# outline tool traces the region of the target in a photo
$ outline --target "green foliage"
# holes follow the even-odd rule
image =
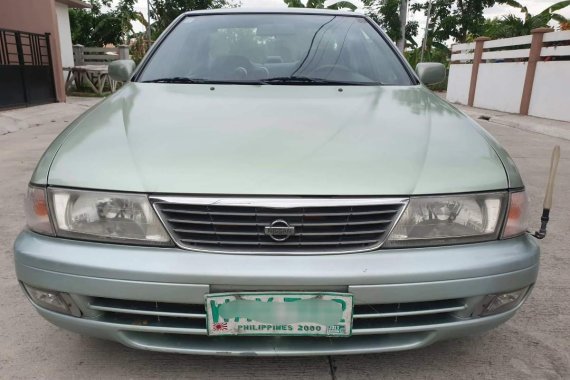
[[[141,34],[136,36],[130,46],[129,52],[132,60],[138,65],[148,50],[150,46],[150,42]]]
[[[483,26],[483,34],[493,39],[514,37],[531,34],[532,29],[540,27],[547,27],[552,20],[556,21],[563,25],[569,21],[565,17],[555,12],[566,7],[570,6],[570,0],[566,0],[554,4],[548,7],[536,15],[531,15],[526,7],[514,1],[508,4],[519,8],[523,14],[522,18],[512,14],[499,18],[495,18],[490,20],[486,20]]]
[[[433,0],[429,24],[430,35],[428,37],[428,44],[432,41],[443,43],[451,38],[458,42],[465,42],[470,36],[475,35],[477,36],[483,34],[485,19],[483,13],[486,8],[491,7],[497,3],[503,3],[511,0]],[[429,1],[415,3],[410,7],[412,12],[422,12],[426,15]]]
[[[72,41],[75,44],[79,44],[98,47],[108,44],[119,44],[122,36],[122,29],[121,20],[116,17],[112,12],[103,12],[103,8],[111,6],[111,0],[90,0],[92,7],[90,10],[76,9],[70,9],[69,12]]]
[[[120,0],[116,6],[111,13],[120,23],[121,27],[121,32],[120,36],[124,43],[128,43],[128,39],[129,35],[133,33],[132,22],[135,18],[135,14],[138,14],[134,10],[134,6],[137,2],[137,0]]]
[[[542,26],[546,26],[552,19],[563,23],[566,19],[555,12],[570,5],[570,0],[561,1],[550,6],[536,16],[529,15],[527,8],[515,0],[433,0],[432,5],[432,10],[430,18],[428,42],[434,41],[443,43],[451,38],[460,43],[469,41],[478,36],[486,35],[490,37],[499,36],[511,36],[529,34],[531,29]],[[485,20],[483,13],[486,8],[491,7],[496,4],[504,4],[520,9],[524,14],[523,20],[519,20],[515,17],[507,16],[499,19]],[[421,12],[425,14],[428,6],[428,0],[412,4],[411,8],[412,12]]]
[[[366,10],[366,14],[382,27],[390,39],[392,39],[395,43],[399,38],[401,33],[401,29],[399,17],[400,0],[363,0]],[[418,33],[419,25],[417,21],[408,21],[406,25],[406,46],[412,48],[417,46],[415,39]]]
[[[512,14],[499,18],[495,18],[485,21],[484,28],[484,35],[494,39],[515,37],[517,36],[528,35],[533,27],[529,24],[525,25],[525,22],[520,18]]]
[[[449,48],[443,44],[435,43],[430,49],[426,49],[424,53],[424,62],[436,62],[441,63],[448,66],[450,56],[451,52]],[[405,56],[411,66],[415,68],[416,65],[420,62],[421,54],[421,46],[414,49],[409,50],[405,52]]]
[[[449,48],[445,45],[440,43],[435,43],[432,47],[424,52],[423,62],[436,62],[444,64],[447,67],[449,67],[449,59],[451,52]],[[411,50],[405,51],[404,55],[410,65],[414,68],[420,63],[421,53],[421,46]],[[446,80],[440,83],[427,86],[433,91],[445,91],[447,88],[447,76]]]
[[[167,28],[173,20],[181,14],[187,11],[218,8],[233,6],[232,2],[228,0],[151,0],[150,5],[150,9],[151,19],[156,20],[152,24],[152,28],[153,38],[155,38]]]
[[[394,41],[398,40],[401,33],[401,29],[399,17],[400,0],[383,0],[379,1],[375,0],[365,0],[366,13],[385,30],[386,34]]]
[[[136,13],[133,8],[137,0],[120,0],[114,9],[109,8],[113,5],[113,0],[90,0],[92,8],[87,10],[81,9],[70,9],[69,11],[72,40],[73,44],[81,44],[87,46],[99,47],[108,44],[114,44],[116,45],[127,42],[128,38],[132,32],[131,20],[133,20]]]
[[[318,8],[323,9],[323,8],[339,10],[340,9],[349,9],[353,11],[357,9],[355,5],[349,1],[338,1],[325,7],[325,0],[307,0],[306,4],[301,0],[284,0],[285,4],[292,8]]]
[[[89,0],[93,8],[85,10],[73,9],[69,10],[72,39],[74,44],[82,44],[86,46],[103,46],[107,44],[115,44],[127,43],[131,37],[137,37],[132,28],[132,21],[140,21],[146,28],[149,22],[144,15],[133,9],[138,0],[122,0],[118,1],[108,0]],[[186,11],[230,6],[235,3],[231,0],[150,0],[150,16],[156,21],[151,25],[154,39],[177,17]]]

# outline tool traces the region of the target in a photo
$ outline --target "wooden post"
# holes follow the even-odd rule
[[[532,35],[532,38],[524,84],[523,91],[521,98],[520,109],[520,114],[524,115],[528,115],[531,98],[537,64],[540,60],[544,34],[553,31],[553,29],[541,27],[542,28],[536,28],[531,31]]]
[[[130,59],[129,50],[129,46],[127,45],[119,45],[118,47],[119,59],[122,60],[126,60]]]
[[[482,60],[482,56],[483,52],[484,42],[491,39],[488,37],[479,37],[475,39],[475,46],[471,78],[468,99],[468,105],[473,107],[476,89],[479,66]]]
[[[74,63],[75,66],[83,66],[85,62],[84,59],[84,46],[79,44],[75,44],[77,45],[73,45],[73,49]]]

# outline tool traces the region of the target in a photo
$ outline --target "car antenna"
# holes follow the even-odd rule
[[[543,211],[541,219],[541,226],[539,230],[535,232],[533,236],[538,239],[545,239],[547,232],[547,225],[549,221],[549,217],[550,211],[552,204],[552,199],[554,187],[555,178],[558,165],[560,157],[560,146],[556,145],[553,150],[551,160],[550,172],[543,205]]]

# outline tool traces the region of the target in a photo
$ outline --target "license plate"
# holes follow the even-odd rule
[[[241,292],[239,293],[223,293],[206,295],[207,330],[210,336],[246,335],[269,336],[310,336],[347,337],[351,335],[352,329],[353,299],[352,294],[326,292],[322,293]]]

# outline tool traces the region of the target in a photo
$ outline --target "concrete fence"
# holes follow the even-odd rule
[[[87,47],[77,44],[73,46],[74,66],[95,65],[107,65],[114,60],[123,59],[130,59],[129,50],[129,45],[119,45],[118,47],[110,48]]]
[[[447,100],[453,102],[476,107],[566,121],[570,121],[570,31],[555,32],[547,28],[538,28],[533,30],[531,35],[494,40],[484,37],[477,38],[475,42],[453,45],[447,93]]]

